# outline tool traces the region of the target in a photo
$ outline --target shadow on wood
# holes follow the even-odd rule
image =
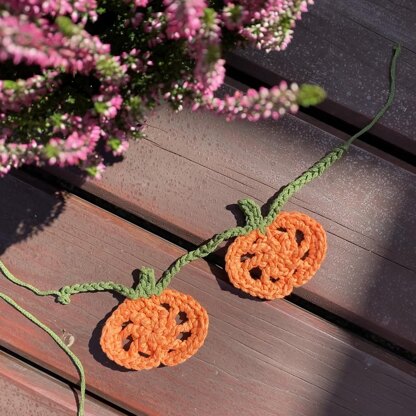
[[[357,303],[356,310],[360,312],[362,321],[378,307],[379,313],[379,319],[384,326],[389,326],[398,335],[400,331],[397,327],[400,325],[399,319],[392,316],[387,312],[395,303],[399,303],[409,309],[414,310],[416,306],[416,301],[410,296],[406,287],[397,288],[397,284],[396,275],[386,273],[385,264],[380,257],[378,273],[376,267],[376,271],[372,277],[368,277],[363,283],[362,290],[365,294],[364,299]],[[390,242],[390,250],[393,252],[398,241],[403,238],[403,231],[400,225],[400,219],[404,214],[413,215],[406,211],[407,202],[413,203],[416,199],[415,192],[410,191],[406,193],[407,199],[406,204],[397,206],[396,212],[391,212],[393,220],[390,228],[379,231],[384,233],[385,239]],[[358,354],[353,353],[344,362],[343,369],[339,371],[339,377],[338,384],[335,383],[331,388],[331,393],[333,397],[342,397],[345,393],[345,386],[349,386],[353,389],[357,379],[351,370],[351,368],[358,358]],[[357,414],[368,415],[374,414],[372,411],[372,404],[373,400],[385,400],[381,397],[372,397],[372,386],[370,382],[368,385],[368,396],[366,400],[357,400],[354,406]],[[340,409],[338,404],[333,401],[327,401],[325,407],[315,415],[318,416],[349,415],[351,411],[344,409]],[[388,307],[384,308],[380,308],[377,303],[377,298],[378,300],[383,292],[392,294],[386,301]],[[375,364],[369,355],[365,363],[365,370],[368,370]],[[380,372],[380,383],[389,376]],[[380,416],[384,415],[389,416],[389,411],[385,410],[377,414]],[[365,326],[370,329],[374,326],[369,320]],[[400,380],[396,380],[397,385],[402,384]],[[398,393],[393,390],[391,393],[392,396]],[[389,343],[389,347],[394,349],[394,345]],[[360,262],[359,256],[356,262]],[[353,340],[353,334],[350,339]],[[405,414],[405,408],[402,413]],[[401,342],[405,343],[406,339]]]
[[[97,325],[93,331],[90,339],[88,344],[89,350],[94,359],[101,364],[113,370],[123,372],[130,372],[134,371],[122,367],[118,365],[114,362],[109,359],[103,351],[100,345],[100,340],[103,328],[107,320],[112,314],[120,305],[125,299],[122,295],[115,292],[111,292],[114,298],[119,302]],[[135,269],[132,273],[132,277],[134,282],[133,286],[135,287],[139,281],[140,273],[140,269]]]
[[[93,331],[88,345],[89,351],[96,361],[102,365],[112,370],[122,372],[131,372],[134,370],[129,370],[125,368],[118,365],[107,357],[103,351],[100,345],[100,340],[103,328],[107,320],[112,314],[119,306],[119,304],[111,310],[96,326]]]
[[[41,193],[15,176],[10,175],[0,178],[0,193],[1,197],[0,212],[0,227],[1,231],[0,240],[0,255],[4,253],[8,247],[32,237],[44,229],[49,225],[61,214],[65,207],[65,201],[63,193],[51,190],[43,187],[48,194]],[[19,173],[19,176],[24,176]]]

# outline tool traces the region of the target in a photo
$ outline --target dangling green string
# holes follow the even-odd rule
[[[185,254],[176,260],[163,274],[159,281],[155,281],[154,270],[147,268],[141,269],[140,281],[135,289],[115,282],[105,281],[84,283],[65,286],[59,290],[41,290],[17,278],[8,269],[0,260],[0,269],[6,278],[12,282],[29,290],[39,296],[55,296],[60,303],[69,304],[72,294],[106,291],[111,291],[119,293],[128,298],[135,299],[160,294],[170,283],[173,277],[186,265],[195,260],[203,258],[215,251],[221,243],[231,238],[248,234],[257,228],[264,232],[265,227],[272,223],[284,205],[292,195],[312,180],[320,176],[345,154],[354,140],[361,136],[374,126],[390,107],[394,99],[396,87],[396,72],[397,60],[401,51],[401,46],[395,46],[390,69],[390,89],[387,101],[371,122],[342,145],[337,147],[317,162],[309,169],[283,189],[272,203],[267,216],[263,218],[260,208],[254,201],[247,199],[239,201],[239,205],[245,215],[246,223],[245,227],[234,227],[214,236],[211,240],[192,251]],[[58,335],[29,312],[24,309],[8,296],[0,292],[0,297],[51,336],[54,341],[62,348],[74,363],[79,373],[81,394],[77,416],[84,416],[85,390],[85,375],[81,362],[73,352],[69,349]]]
[[[85,374],[82,363],[79,359],[70,349],[64,342],[54,331],[44,324],[39,320],[32,314],[18,304],[11,298],[4,293],[0,292],[0,298],[2,299],[28,319],[48,334],[58,345],[70,358],[76,367],[80,377],[80,397],[77,415],[80,416],[84,415],[85,398],[86,384],[85,378]],[[9,275],[11,275],[1,262],[1,268],[4,274],[5,269]]]
[[[317,162],[310,168],[300,176],[285,187],[271,205],[269,213],[265,219],[266,226],[272,223],[284,205],[294,193],[298,191],[309,182],[320,176],[345,154],[353,142],[371,129],[383,116],[392,104],[395,96],[396,88],[396,76],[397,60],[401,52],[401,46],[397,45],[393,48],[394,52],[391,62],[390,71],[390,88],[388,98],[385,104],[376,115],[371,122],[342,145],[337,147]]]

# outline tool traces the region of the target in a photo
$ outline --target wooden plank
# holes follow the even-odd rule
[[[282,119],[279,123],[265,122],[254,124],[246,122],[228,123],[208,113],[190,114],[186,112],[174,115],[168,111],[162,110],[149,120],[148,139],[132,145],[124,161],[109,168],[103,180],[84,183],[83,188],[156,224],[194,243],[199,243],[232,226],[242,219],[235,205],[238,200],[249,196],[264,204],[276,191],[295,178],[328,151],[340,143],[339,139],[291,116]],[[295,195],[285,209],[302,211],[322,222],[329,235],[329,252],[322,268],[307,285],[295,292],[299,295],[416,353],[416,316],[414,312],[416,304],[416,259],[414,241],[416,230],[416,186],[415,175],[358,148],[353,148],[348,155],[328,172]],[[60,175],[75,183],[80,180],[66,172],[59,171]]]
[[[303,17],[297,25],[294,35],[294,39],[285,52],[267,54],[259,50],[247,49],[231,56],[230,61],[237,69],[266,83],[273,85],[283,78],[301,83],[306,82],[317,83],[326,89],[329,99],[321,107],[324,111],[356,126],[363,126],[369,118],[373,117],[386,100],[388,84],[388,69],[393,45],[400,41],[403,51],[398,66],[398,86],[395,104],[372,131],[385,140],[416,155],[415,128],[415,118],[412,113],[415,105],[416,87],[415,73],[416,69],[416,3],[412,0],[391,1],[387,0],[318,0]]]
[[[120,301],[109,294],[79,295],[67,306],[58,305],[50,299],[39,298],[1,279],[0,287],[57,332],[71,333],[75,340],[72,349],[83,360],[88,380],[88,389],[136,413],[174,415],[269,415],[284,414],[310,416],[320,414],[352,415],[413,415],[416,404],[416,367],[323,321],[285,301],[273,302],[258,302],[241,295],[227,284],[222,269],[198,261],[183,270],[176,278],[173,287],[193,296],[207,308],[210,318],[210,330],[204,347],[191,359],[180,366],[141,372],[123,371],[107,360],[99,349],[98,342],[103,322]],[[144,265],[154,267],[158,275],[184,251],[177,247],[75,197],[66,197],[59,217],[38,233],[16,244],[10,223],[19,224],[18,218],[26,219],[28,206],[33,220],[49,217],[43,212],[61,201],[56,194],[38,191],[10,176],[0,181],[2,195],[9,195],[0,206],[1,257],[14,273],[43,288],[57,287],[77,281],[94,279],[113,280],[131,285],[131,270]],[[76,372],[65,356],[49,338],[4,303],[0,303],[0,338],[3,345],[72,380],[76,379]]]
[[[76,412],[76,399],[71,389],[70,385],[60,382],[7,354],[0,352],[0,414],[3,416],[42,416],[46,415],[51,416],[73,416]],[[122,413],[109,408],[87,396],[85,416],[113,416],[122,415]]]

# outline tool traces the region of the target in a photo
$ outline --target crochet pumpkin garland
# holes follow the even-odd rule
[[[160,365],[173,366],[183,362],[195,354],[202,345],[208,332],[208,315],[205,309],[194,299],[190,296],[174,290],[167,289],[161,295],[154,295],[149,298],[129,299],[125,300],[107,320],[103,329],[100,344],[106,355],[120,366],[134,370],[151,369]]]
[[[43,291],[15,277],[0,260],[0,269],[6,278],[18,285],[28,289],[38,296],[55,296],[60,303],[68,304],[72,295],[89,292],[111,291],[119,293],[126,297],[105,323],[101,336],[100,344],[107,357],[119,365],[132,370],[152,369],[161,365],[173,366],[183,362],[194,355],[203,344],[208,332],[208,313],[193,297],[167,288],[173,277],[186,265],[195,260],[203,258],[215,251],[224,242],[235,237],[225,256],[226,268],[230,281],[235,287],[253,296],[268,300],[282,298],[290,294],[293,289],[307,283],[317,271],[325,258],[327,244],[325,231],[317,221],[302,213],[280,211],[291,196],[305,185],[322,174],[346,153],[353,141],[373,127],[393,103],[395,91],[396,63],[401,47],[396,45],[390,68],[391,83],[388,101],[368,125],[342,145],[337,147],[283,189],[270,205],[268,214],[263,217],[260,208],[252,199],[239,200],[239,205],[245,216],[245,225],[232,228],[216,235],[206,243],[180,257],[156,280],[153,269],[141,268],[139,283],[135,289],[111,281],[74,284],[55,290]],[[0,292],[0,297],[51,336],[54,341],[67,353],[77,368],[81,379],[80,385],[81,395],[78,410],[78,416],[84,415],[85,389],[85,377],[82,363],[57,334],[5,294]]]
[[[225,257],[226,263],[226,270],[232,284],[236,287],[253,296],[271,300],[284,297],[290,294],[294,287],[298,287],[306,283],[317,271],[325,256],[327,247],[325,231],[319,223],[305,214],[294,212],[281,212],[271,225],[261,230],[260,226],[252,231],[248,235],[238,237],[230,246]]]

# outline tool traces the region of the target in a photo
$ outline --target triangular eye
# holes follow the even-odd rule
[[[304,233],[300,230],[296,230],[295,237],[297,243],[299,246],[304,239]]]
[[[259,231],[254,231],[246,236],[240,236],[228,248],[225,267],[231,282],[234,286],[254,296],[265,299],[273,299],[285,297],[290,294],[294,287],[298,287],[306,283],[316,272],[320,266],[325,256],[327,243],[324,229],[317,221],[302,213],[294,212],[280,212],[271,224],[266,226],[265,233],[257,244],[252,242],[259,240]]]
[[[249,273],[250,273],[251,278],[254,280],[258,280],[260,279],[262,275],[262,271],[259,267],[255,267],[255,268],[250,269]]]
[[[305,260],[309,255],[309,250],[307,250],[303,256],[302,255],[301,260]]]
[[[179,312],[175,319],[176,320],[176,324],[179,325],[184,323],[188,321],[188,318],[186,313],[184,312]]]
[[[240,259],[241,262],[245,262],[243,261],[253,258],[255,255],[251,253],[247,253],[243,255],[242,255]]]
[[[131,344],[133,341],[133,340],[132,336],[128,336],[127,338],[123,340],[123,348],[125,351],[129,351]]]
[[[191,332],[182,332],[178,334],[177,339],[182,340],[180,341],[185,341],[189,338],[191,337]]]

